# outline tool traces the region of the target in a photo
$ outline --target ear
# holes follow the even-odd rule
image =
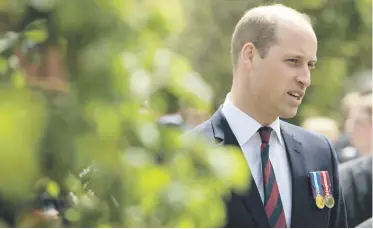
[[[243,63],[252,65],[251,64],[255,55],[256,55],[256,49],[253,43],[249,42],[243,46],[243,47],[241,51],[241,59]]]

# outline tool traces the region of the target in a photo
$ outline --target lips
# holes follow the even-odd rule
[[[286,93],[289,93],[287,94],[297,99],[298,100],[299,100],[303,97],[304,93],[305,92],[299,91],[290,91]]]

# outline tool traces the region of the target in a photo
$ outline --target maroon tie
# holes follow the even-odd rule
[[[281,198],[279,191],[278,186],[273,168],[269,158],[269,142],[272,129],[269,127],[261,127],[258,131],[262,141],[261,148],[262,169],[263,173],[264,197],[264,205],[267,216],[271,227],[278,228],[286,228],[286,222],[283,208]]]

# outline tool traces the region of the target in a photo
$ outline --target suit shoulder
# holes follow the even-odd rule
[[[342,163],[339,167],[341,174],[348,173],[348,172],[359,173],[363,172],[364,173],[368,173],[372,174],[372,156],[366,156],[362,157],[355,159]]]
[[[318,158],[323,158],[329,161],[330,160],[334,162],[338,161],[338,159],[335,151],[333,148],[332,144],[329,139],[325,136],[319,133],[312,131],[307,130],[303,128],[286,122],[282,122],[281,125],[284,130],[288,133],[292,134],[302,144],[304,149],[308,149],[307,150],[311,156]]]
[[[199,137],[203,137],[210,141],[212,141],[215,139],[213,130],[211,122],[211,120],[208,120],[191,129],[187,131],[187,132],[183,135],[188,137],[190,136]]]
[[[284,121],[281,121],[281,125],[284,129],[288,130],[289,133],[291,133],[295,136],[303,141],[315,141],[327,143],[329,141],[326,136],[323,135],[314,131],[307,130],[303,128]]]
[[[211,131],[212,129],[211,121],[209,120],[207,120],[193,128],[188,131],[187,130],[187,134],[201,134]]]

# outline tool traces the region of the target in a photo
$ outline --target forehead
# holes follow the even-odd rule
[[[280,23],[277,28],[276,35],[277,40],[276,51],[280,54],[287,55],[285,54],[292,55],[298,55],[306,57],[309,59],[316,60],[317,50],[317,39],[315,34],[313,30],[310,25],[303,23],[302,24],[298,23],[286,22],[288,23]]]

